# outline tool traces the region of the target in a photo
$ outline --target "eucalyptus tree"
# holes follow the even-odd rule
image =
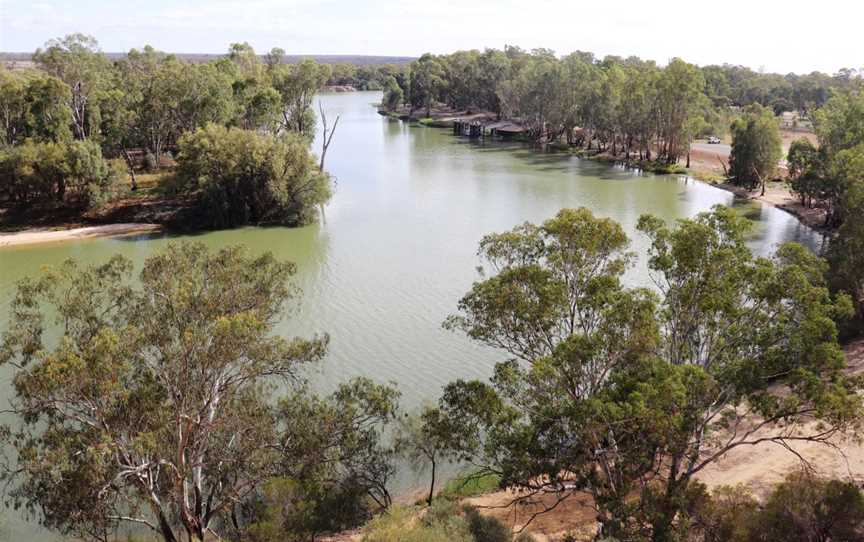
[[[70,260],[20,284],[12,308],[10,329],[3,335],[0,360],[14,371],[12,409],[19,417],[3,431],[4,442],[15,455],[17,467],[4,473],[12,502],[38,513],[43,525],[70,536],[104,541],[120,524],[142,525],[167,542],[220,538],[236,521],[241,505],[275,479],[356,488],[382,499],[392,468],[380,440],[381,424],[394,418],[396,391],[361,380],[344,386],[328,399],[317,399],[305,388],[302,370],[325,356],[328,336],[287,339],[273,334],[273,327],[298,292],[289,281],[296,268],[267,254],[252,256],[239,246],[211,252],[202,244],[171,245],[146,260],[136,282],[131,261],[116,255],[104,264],[82,267]],[[288,513],[303,513],[302,505],[287,501]],[[272,394],[282,392],[285,402],[272,401]],[[52,325],[60,332],[56,340],[50,337]]]
[[[72,116],[68,104],[71,100],[71,93],[68,86],[62,81],[52,76],[36,72],[13,72],[0,67],[0,131],[0,147],[20,144],[29,139],[37,141],[65,141],[71,139]]]
[[[331,75],[329,66],[318,64],[311,60],[304,60],[298,64],[292,65],[281,65],[272,71],[272,86],[279,93],[281,106],[281,118],[277,128],[281,132],[287,131],[299,134],[310,142],[314,139],[316,126],[315,114],[312,104],[315,95],[327,81]]]
[[[729,173],[736,184],[752,189],[760,185],[764,196],[765,182],[775,175],[782,153],[782,144],[778,123],[771,110],[760,106],[751,106],[743,117],[736,120],[732,126],[732,146],[729,163]]]
[[[492,382],[458,381],[447,386],[438,407],[454,431],[454,449],[464,460],[501,477],[502,485],[520,490],[522,499],[551,491],[559,502],[583,490],[592,495],[602,537],[671,541],[685,525],[690,498],[700,489],[694,477],[732,449],[762,443],[822,442],[856,426],[861,410],[857,379],[847,377],[834,319],[849,316],[850,306],[847,296],[831,297],[823,278],[825,263],[798,245],[783,245],[772,258],[755,258],[744,243],[745,222],[728,209],[719,208],[670,227],[658,218],[642,216],[638,226],[649,242],[648,261],[654,290],[625,288],[620,279],[633,260],[622,227],[608,219],[597,219],[587,210],[564,210],[541,225],[526,224],[507,232],[489,235],[480,242],[480,255],[493,273],[477,282],[459,303],[460,312],[445,323],[483,344],[498,348],[515,359],[497,364]]]
[[[411,63],[409,68],[410,72],[409,89],[408,97],[412,109],[424,108],[427,118],[431,113],[431,109],[435,102],[446,88],[445,72],[441,60],[437,57],[427,53]]]
[[[389,111],[394,111],[400,107],[404,100],[404,92],[394,77],[390,76],[385,83],[384,90],[383,101],[382,105]]]
[[[675,57],[663,70],[658,82],[657,119],[657,133],[659,140],[660,154],[659,158],[669,163],[675,163],[684,154],[688,152],[690,143],[695,135],[690,129],[693,118],[701,114],[707,99],[704,94],[705,81],[698,68]]]
[[[831,265],[829,275],[832,286],[837,290],[849,293],[855,305],[857,317],[853,327],[849,330],[851,335],[859,335],[864,316],[864,184],[859,177],[857,182],[847,190],[843,202],[845,219],[830,242],[827,256]],[[864,145],[857,152],[859,175],[864,175]]]
[[[76,139],[87,139],[94,136],[98,138],[99,116],[99,105],[101,94],[107,88],[107,79],[110,69],[110,62],[101,51],[95,38],[81,34],[72,34],[65,37],[52,40],[46,43],[44,49],[37,49],[32,58],[41,69],[65,82],[71,90],[68,106],[71,112],[73,133]]]

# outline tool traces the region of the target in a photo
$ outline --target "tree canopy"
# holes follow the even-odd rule
[[[295,267],[268,254],[253,257],[237,246],[210,252],[201,244],[172,245],[147,259],[136,283],[132,279],[132,263],[118,255],[101,265],[83,268],[71,260],[39,277],[22,281],[12,307],[12,322],[0,345],[0,361],[15,369],[13,408],[19,419],[4,430],[4,440],[16,456],[17,470],[4,472],[13,503],[38,513],[44,525],[68,535],[101,540],[123,522],[146,526],[167,542],[187,537],[199,541],[238,525],[237,515],[266,522],[266,516],[244,516],[239,508],[276,479],[293,485],[300,500],[282,503],[295,519],[316,498],[328,499],[337,487],[362,516],[367,496],[385,500],[390,466],[380,436],[381,426],[393,418],[398,395],[393,389],[362,380],[345,385],[329,398],[318,399],[304,387],[303,367],[321,360],[327,350],[328,336],[286,339],[271,333],[285,306],[298,292],[289,282]],[[293,520],[300,534],[321,525]],[[57,341],[47,336],[52,322],[61,331]],[[272,393],[285,399],[273,402]]]
[[[594,217],[588,210],[566,210],[540,225],[526,224],[508,232],[489,235],[480,243],[480,255],[495,273],[477,282],[459,303],[460,313],[448,319],[446,326],[464,331],[472,339],[503,350],[516,359],[498,364],[491,382],[457,381],[447,386],[438,406],[457,435],[453,445],[462,458],[501,476],[502,486],[521,488],[528,496],[551,489],[564,499],[573,491],[586,491],[593,495],[603,536],[670,541],[687,513],[696,474],[733,448],[758,442],[820,441],[855,426],[861,408],[856,381],[843,376],[844,360],[833,319],[849,315],[848,297],[831,298],[823,278],[825,263],[798,245],[783,245],[772,258],[755,258],[744,243],[745,222],[728,209],[718,208],[672,227],[651,216],[643,216],[638,227],[650,243],[649,264],[656,290],[625,288],[620,279],[629,264],[628,241],[618,223]],[[814,416],[825,424],[806,434],[788,428]]]
[[[185,134],[179,141],[177,190],[187,193],[199,194],[198,208],[205,222],[216,227],[231,227],[245,224],[278,223],[303,226],[317,216],[318,206],[328,201],[331,194],[330,176],[320,170],[309,150],[307,141],[300,135],[288,133],[277,136],[211,124],[194,132]]]

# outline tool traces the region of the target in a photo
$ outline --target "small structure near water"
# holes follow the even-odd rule
[[[499,121],[470,120],[466,119],[454,119],[453,124],[453,134],[459,136],[466,136],[472,139],[484,139],[487,137],[499,137],[503,139],[510,139],[524,133],[526,129],[517,122],[507,120]]]

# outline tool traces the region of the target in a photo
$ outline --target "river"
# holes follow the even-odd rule
[[[296,336],[328,331],[332,341],[328,357],[310,377],[317,388],[327,390],[347,378],[358,375],[398,383],[407,409],[436,399],[443,385],[457,378],[486,378],[495,362],[507,356],[473,344],[461,335],[443,330],[440,324],[477,277],[477,243],[484,234],[505,230],[525,221],[539,222],[554,215],[561,207],[583,207],[621,222],[641,259],[626,277],[630,285],[649,285],[644,258],[645,242],[634,229],[639,215],[649,212],[668,220],[692,216],[717,204],[733,205],[733,194],[684,177],[644,174],[561,154],[539,154],[516,144],[488,142],[481,144],[452,136],[449,130],[423,127],[381,117],[373,107],[381,93],[359,92],[321,95],[329,119],[341,116],[325,166],[336,178],[336,192],[319,223],[301,228],[247,228],[186,236],[152,235],[0,249],[0,331],[7,326],[9,301],[19,278],[36,275],[41,267],[72,257],[85,262],[101,262],[118,252],[139,264],[150,254],[174,240],[189,239],[215,247],[243,243],[256,253],[267,250],[298,265],[297,283],[304,293],[295,312],[278,326],[279,333]],[[779,243],[794,239],[818,251],[822,237],[779,209],[748,203],[739,207],[756,224],[749,242],[754,251],[768,255]],[[9,540],[50,540],[47,534],[7,510],[5,530]],[[0,397],[8,396],[11,370],[0,367]]]

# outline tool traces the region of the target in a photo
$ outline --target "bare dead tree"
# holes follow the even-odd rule
[[[319,111],[323,127],[322,149],[319,166],[319,171],[323,172],[326,154],[336,130],[340,117],[338,114],[332,127],[333,129],[329,128],[327,118],[321,101],[319,101]]]

